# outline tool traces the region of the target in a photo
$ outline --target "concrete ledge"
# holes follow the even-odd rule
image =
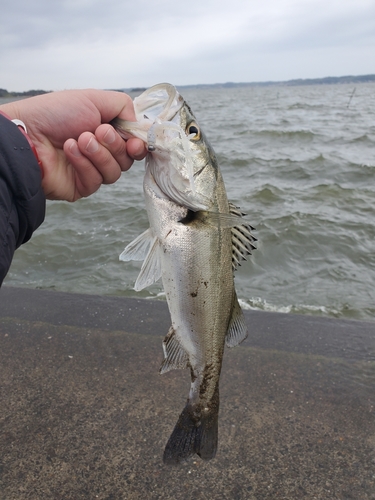
[[[159,499],[331,499],[375,499],[375,324],[250,311],[246,313],[250,336],[241,347],[226,351],[221,382],[221,401],[218,456],[207,464],[196,457],[179,467],[170,468],[162,464],[163,449],[187,397],[189,385],[188,371],[175,371],[159,377],[158,370],[162,358],[161,341],[171,324],[165,302],[81,295],[3,287],[0,293],[0,500]]]
[[[41,321],[57,325],[68,325],[83,328],[97,328],[105,330],[124,330],[145,335],[156,335],[160,338],[164,338],[170,326],[170,318],[166,302],[162,301],[66,293],[10,287],[3,287],[0,291],[0,318],[5,316],[33,321]],[[310,354],[315,354],[348,359],[375,360],[375,322],[370,322],[324,318],[320,317],[256,311],[244,311],[249,331],[249,337],[242,345]]]

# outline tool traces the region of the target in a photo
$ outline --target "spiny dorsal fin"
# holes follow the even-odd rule
[[[225,340],[228,347],[232,347],[236,346],[246,339],[247,335],[248,335],[247,328],[243,312],[238,302],[237,296],[234,290],[233,299],[232,314],[228,329]]]
[[[257,241],[250,231],[255,229],[249,224],[245,221],[241,224],[241,220],[244,214],[240,211],[240,209],[231,203],[229,203],[229,209],[231,214],[239,218],[239,224],[231,228],[232,238],[232,267],[234,272],[242,260],[246,260],[246,256],[252,253],[252,250],[257,249],[253,242]]]
[[[183,369],[188,367],[188,357],[184,349],[181,345],[178,339],[176,338],[175,331],[172,326],[171,326],[166,336],[163,341],[163,349],[165,358],[161,365],[159,372],[162,374],[167,372],[173,369]]]

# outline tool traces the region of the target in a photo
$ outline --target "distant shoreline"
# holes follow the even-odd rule
[[[40,90],[42,89],[36,90],[30,90],[23,92],[15,92],[0,88],[0,98],[4,98],[23,97],[30,97],[44,94],[49,93],[52,91]]]
[[[247,82],[231,82],[207,84],[176,85],[177,88],[184,89],[192,88],[196,89],[211,88],[229,88],[246,87],[269,86],[296,86],[319,85],[355,84],[362,83],[375,83],[375,74],[353,76],[352,75],[337,77],[328,77],[312,79],[296,79],[284,81]],[[30,90],[23,92],[15,92],[0,88],[0,98],[29,97],[48,93],[52,91],[40,90]],[[147,87],[135,87],[133,88],[129,88],[111,89],[123,92],[140,92],[146,90]]]
[[[296,79],[285,81],[276,81],[254,82],[231,82],[212,84],[180,85],[177,85],[178,88],[228,88],[255,86],[296,86],[319,85],[326,85],[366,83],[375,83],[375,74],[368,75],[352,76],[332,77],[328,77],[312,79]]]

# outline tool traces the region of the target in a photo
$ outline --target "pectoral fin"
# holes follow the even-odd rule
[[[155,282],[160,278],[162,274],[159,243],[158,239],[155,237],[150,247],[147,255],[142,265],[140,273],[135,283],[134,290],[139,291],[151,285]]]
[[[171,325],[168,333],[163,341],[164,361],[163,361],[159,371],[161,375],[173,369],[183,369],[188,367],[188,357],[185,351],[176,337],[175,331]]]
[[[228,329],[225,340],[228,347],[232,347],[236,346],[246,339],[247,335],[248,335],[247,328],[243,312],[238,302],[237,296],[234,291],[232,314]]]
[[[129,244],[120,255],[119,258],[122,261],[129,261],[133,260],[140,261],[144,261],[142,265],[140,273],[136,281],[134,288],[137,292],[151,285],[161,277],[161,265],[159,251],[159,243],[156,237],[152,233],[150,228],[145,231]]]
[[[126,247],[119,257],[120,261],[129,261],[133,260],[138,261],[144,261],[155,239],[151,232],[151,229],[149,228],[141,234],[130,243]]]

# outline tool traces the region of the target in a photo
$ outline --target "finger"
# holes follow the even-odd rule
[[[103,182],[103,178],[100,172],[93,164],[90,159],[83,154],[82,153],[78,144],[74,139],[70,139],[65,142],[63,149],[66,156],[73,170],[73,174],[74,180],[71,182],[75,185],[69,198],[69,201],[74,201],[80,198],[89,196],[98,190]]]
[[[141,140],[137,138],[132,138],[127,141],[127,149],[128,155],[132,158],[136,160],[141,160],[146,156],[147,152],[146,146],[144,142]]]
[[[97,128],[95,132],[95,136],[99,143],[107,149],[110,153],[119,166],[121,171],[125,171],[129,169],[133,162],[133,159],[129,156],[127,148],[127,144],[119,135],[111,125],[106,124],[102,124]]]
[[[97,140],[95,135],[89,132],[83,132],[78,139],[78,146],[81,153],[88,158],[100,174],[102,177],[104,184],[111,184],[118,180],[121,174],[121,167],[110,151]],[[129,168],[132,161],[129,157],[128,160],[128,164],[127,168]],[[119,142],[121,142],[119,138]],[[120,157],[121,153],[119,153]]]

